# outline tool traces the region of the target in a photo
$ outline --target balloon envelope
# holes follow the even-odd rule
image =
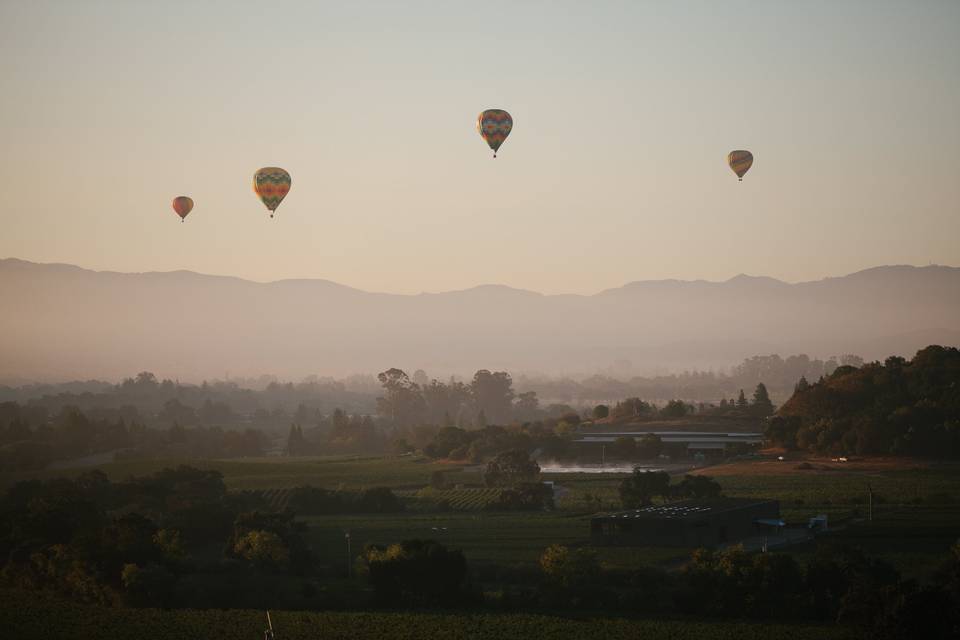
[[[254,192],[258,195],[266,207],[271,213],[271,218],[276,209],[287,194],[291,186],[291,178],[289,173],[282,168],[274,167],[266,167],[260,169],[254,174],[253,183]]]
[[[175,212],[183,219],[190,213],[194,205],[193,201],[190,197],[184,196],[178,196],[172,201],[172,206]]]
[[[742,178],[752,165],[753,161],[753,156],[751,152],[744,150],[734,150],[729,153],[727,157],[728,164],[742,182]]]
[[[480,134],[494,152],[494,157],[496,157],[496,153],[512,130],[513,124],[512,118],[507,111],[499,109],[487,109],[479,114],[477,122],[477,129]]]

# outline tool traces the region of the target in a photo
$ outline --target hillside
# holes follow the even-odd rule
[[[859,368],[841,367],[828,377],[796,392],[767,424],[767,436],[775,443],[786,447],[836,455],[909,455],[956,459],[960,453],[960,349],[930,346],[917,353],[911,361],[892,356],[883,363],[872,363]]]
[[[0,262],[0,291],[5,309],[0,318],[0,379],[116,378],[143,369],[184,379],[269,372],[291,377],[317,373],[336,375],[399,366],[438,374],[471,372],[480,367],[515,371],[592,372],[626,360],[637,374],[662,369],[725,367],[757,353],[805,353],[822,356],[851,352],[870,359],[896,354],[908,356],[929,343],[960,344],[960,267],[879,267],[837,278],[795,284],[741,275],[724,282],[686,281],[635,282],[591,296],[546,295],[499,286],[483,286],[460,291],[406,295],[368,293],[324,280],[288,280],[266,283],[182,271],[163,273],[96,272],[69,265],[39,264],[8,258]]]

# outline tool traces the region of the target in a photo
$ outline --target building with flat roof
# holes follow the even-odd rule
[[[601,544],[650,545],[663,546],[713,547],[755,536],[771,523],[780,521],[779,501],[774,500],[731,498],[722,497],[713,499],[691,500],[648,506],[633,510],[599,514],[591,518],[591,535],[594,541]]]

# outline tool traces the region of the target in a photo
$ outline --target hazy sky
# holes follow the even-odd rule
[[[395,292],[438,291],[495,282],[547,292],[592,292],[642,278],[726,279],[740,272],[804,281],[881,264],[960,264],[960,1],[944,1],[706,2],[302,2],[0,1],[0,167],[2,171],[0,256],[124,271],[187,269],[263,280],[317,276],[365,289]],[[250,189],[252,172],[270,164],[292,173],[293,189],[272,221]],[[515,129],[495,161],[473,127],[479,110],[505,108],[514,116]],[[733,148],[751,149],[757,161],[741,185],[725,165],[725,154]],[[172,197],[192,195],[197,206],[183,225],[169,207]]]

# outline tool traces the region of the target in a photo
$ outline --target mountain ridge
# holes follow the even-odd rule
[[[76,272],[128,276],[193,276],[203,278],[229,280],[263,286],[289,284],[320,284],[369,295],[408,297],[431,296],[472,292],[505,291],[536,295],[544,298],[571,296],[590,298],[633,287],[669,285],[732,285],[745,283],[779,285],[793,287],[890,272],[911,273],[921,270],[945,271],[960,274],[960,267],[933,264],[921,266],[903,264],[895,265],[880,265],[837,276],[829,276],[816,280],[789,282],[768,276],[740,273],[725,280],[710,280],[700,279],[686,280],[673,278],[629,281],[618,287],[603,289],[591,294],[561,293],[549,294],[501,283],[483,283],[463,288],[435,291],[424,291],[412,294],[370,291],[324,278],[285,278],[267,281],[258,281],[231,275],[211,274],[184,269],[161,271],[128,272],[109,270],[97,270],[67,263],[50,263],[36,262],[14,257],[0,258],[0,269],[10,265],[31,268],[63,268]]]
[[[960,344],[960,267],[884,266],[815,281],[787,283],[772,278],[740,275],[723,282],[666,280],[638,281],[590,295],[540,293],[497,284],[436,293],[398,294],[369,292],[321,279],[287,279],[267,283],[187,271],[123,273],[0,259],[0,299],[6,301],[0,319],[0,378],[64,379],[97,377],[111,380],[146,369],[170,377],[201,380],[231,371],[236,375],[278,374],[288,378],[312,374],[336,375],[380,371],[390,367],[422,368],[436,375],[467,374],[481,368],[524,372],[597,372],[615,366],[637,375],[667,369],[725,368],[755,354],[806,354],[816,358],[853,352],[870,360],[895,354],[909,356],[929,343]]]

